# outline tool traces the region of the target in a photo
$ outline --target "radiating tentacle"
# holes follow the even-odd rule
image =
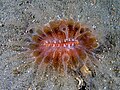
[[[62,55],[62,62],[65,75],[67,75],[67,63],[70,59],[70,56],[66,53]]]

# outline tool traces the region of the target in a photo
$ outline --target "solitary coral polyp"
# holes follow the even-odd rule
[[[86,63],[88,59],[89,55],[87,54],[92,53],[92,49],[93,51],[97,46],[98,48],[98,43],[95,36],[91,30],[87,27],[78,22],[77,22],[72,19],[62,19],[60,20],[50,21],[49,24],[45,25],[42,30],[37,31],[37,34],[32,36],[32,38],[33,42],[29,45],[29,48],[33,51],[32,53],[35,58],[35,63],[40,64],[45,64],[50,65],[55,69],[58,71],[64,71],[68,69],[66,68],[73,68],[77,69],[77,68],[81,67],[81,72],[84,74],[88,72],[89,73],[88,67]]]

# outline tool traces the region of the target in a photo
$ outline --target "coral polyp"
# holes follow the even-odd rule
[[[32,52],[32,54],[35,58],[35,63],[39,65],[48,65],[52,67],[57,71],[67,72],[67,69],[80,69],[80,70],[84,76],[91,73],[89,69],[89,67],[91,67],[89,63],[91,59],[89,58],[91,57],[90,55],[94,49],[98,47],[98,43],[97,39],[94,34],[92,30],[86,26],[72,19],[61,19],[57,20],[51,21],[47,24],[45,24],[41,30],[37,30],[37,34],[32,36],[32,41],[29,46]]]

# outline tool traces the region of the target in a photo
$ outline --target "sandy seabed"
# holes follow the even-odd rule
[[[120,0],[0,0],[0,90],[82,90],[86,89],[97,90],[119,90],[120,88],[120,5]],[[61,76],[55,72],[48,69],[45,71],[42,69],[44,73],[38,72],[42,70],[40,69],[35,70],[37,69],[36,68],[32,62],[33,58],[26,54],[25,53],[27,49],[25,48],[27,45],[29,41],[29,39],[27,39],[28,31],[29,30],[39,25],[41,26],[45,24],[51,20],[58,17],[63,18],[68,18],[72,17],[76,20],[78,20],[82,23],[86,24],[91,27],[94,28],[97,37],[100,44],[100,46],[94,51],[99,58],[100,56],[100,68],[96,69],[95,74],[90,80],[87,84],[91,84],[89,85],[84,85],[86,84],[81,82],[85,80],[84,79],[78,76],[73,74],[68,76],[68,77]]]

